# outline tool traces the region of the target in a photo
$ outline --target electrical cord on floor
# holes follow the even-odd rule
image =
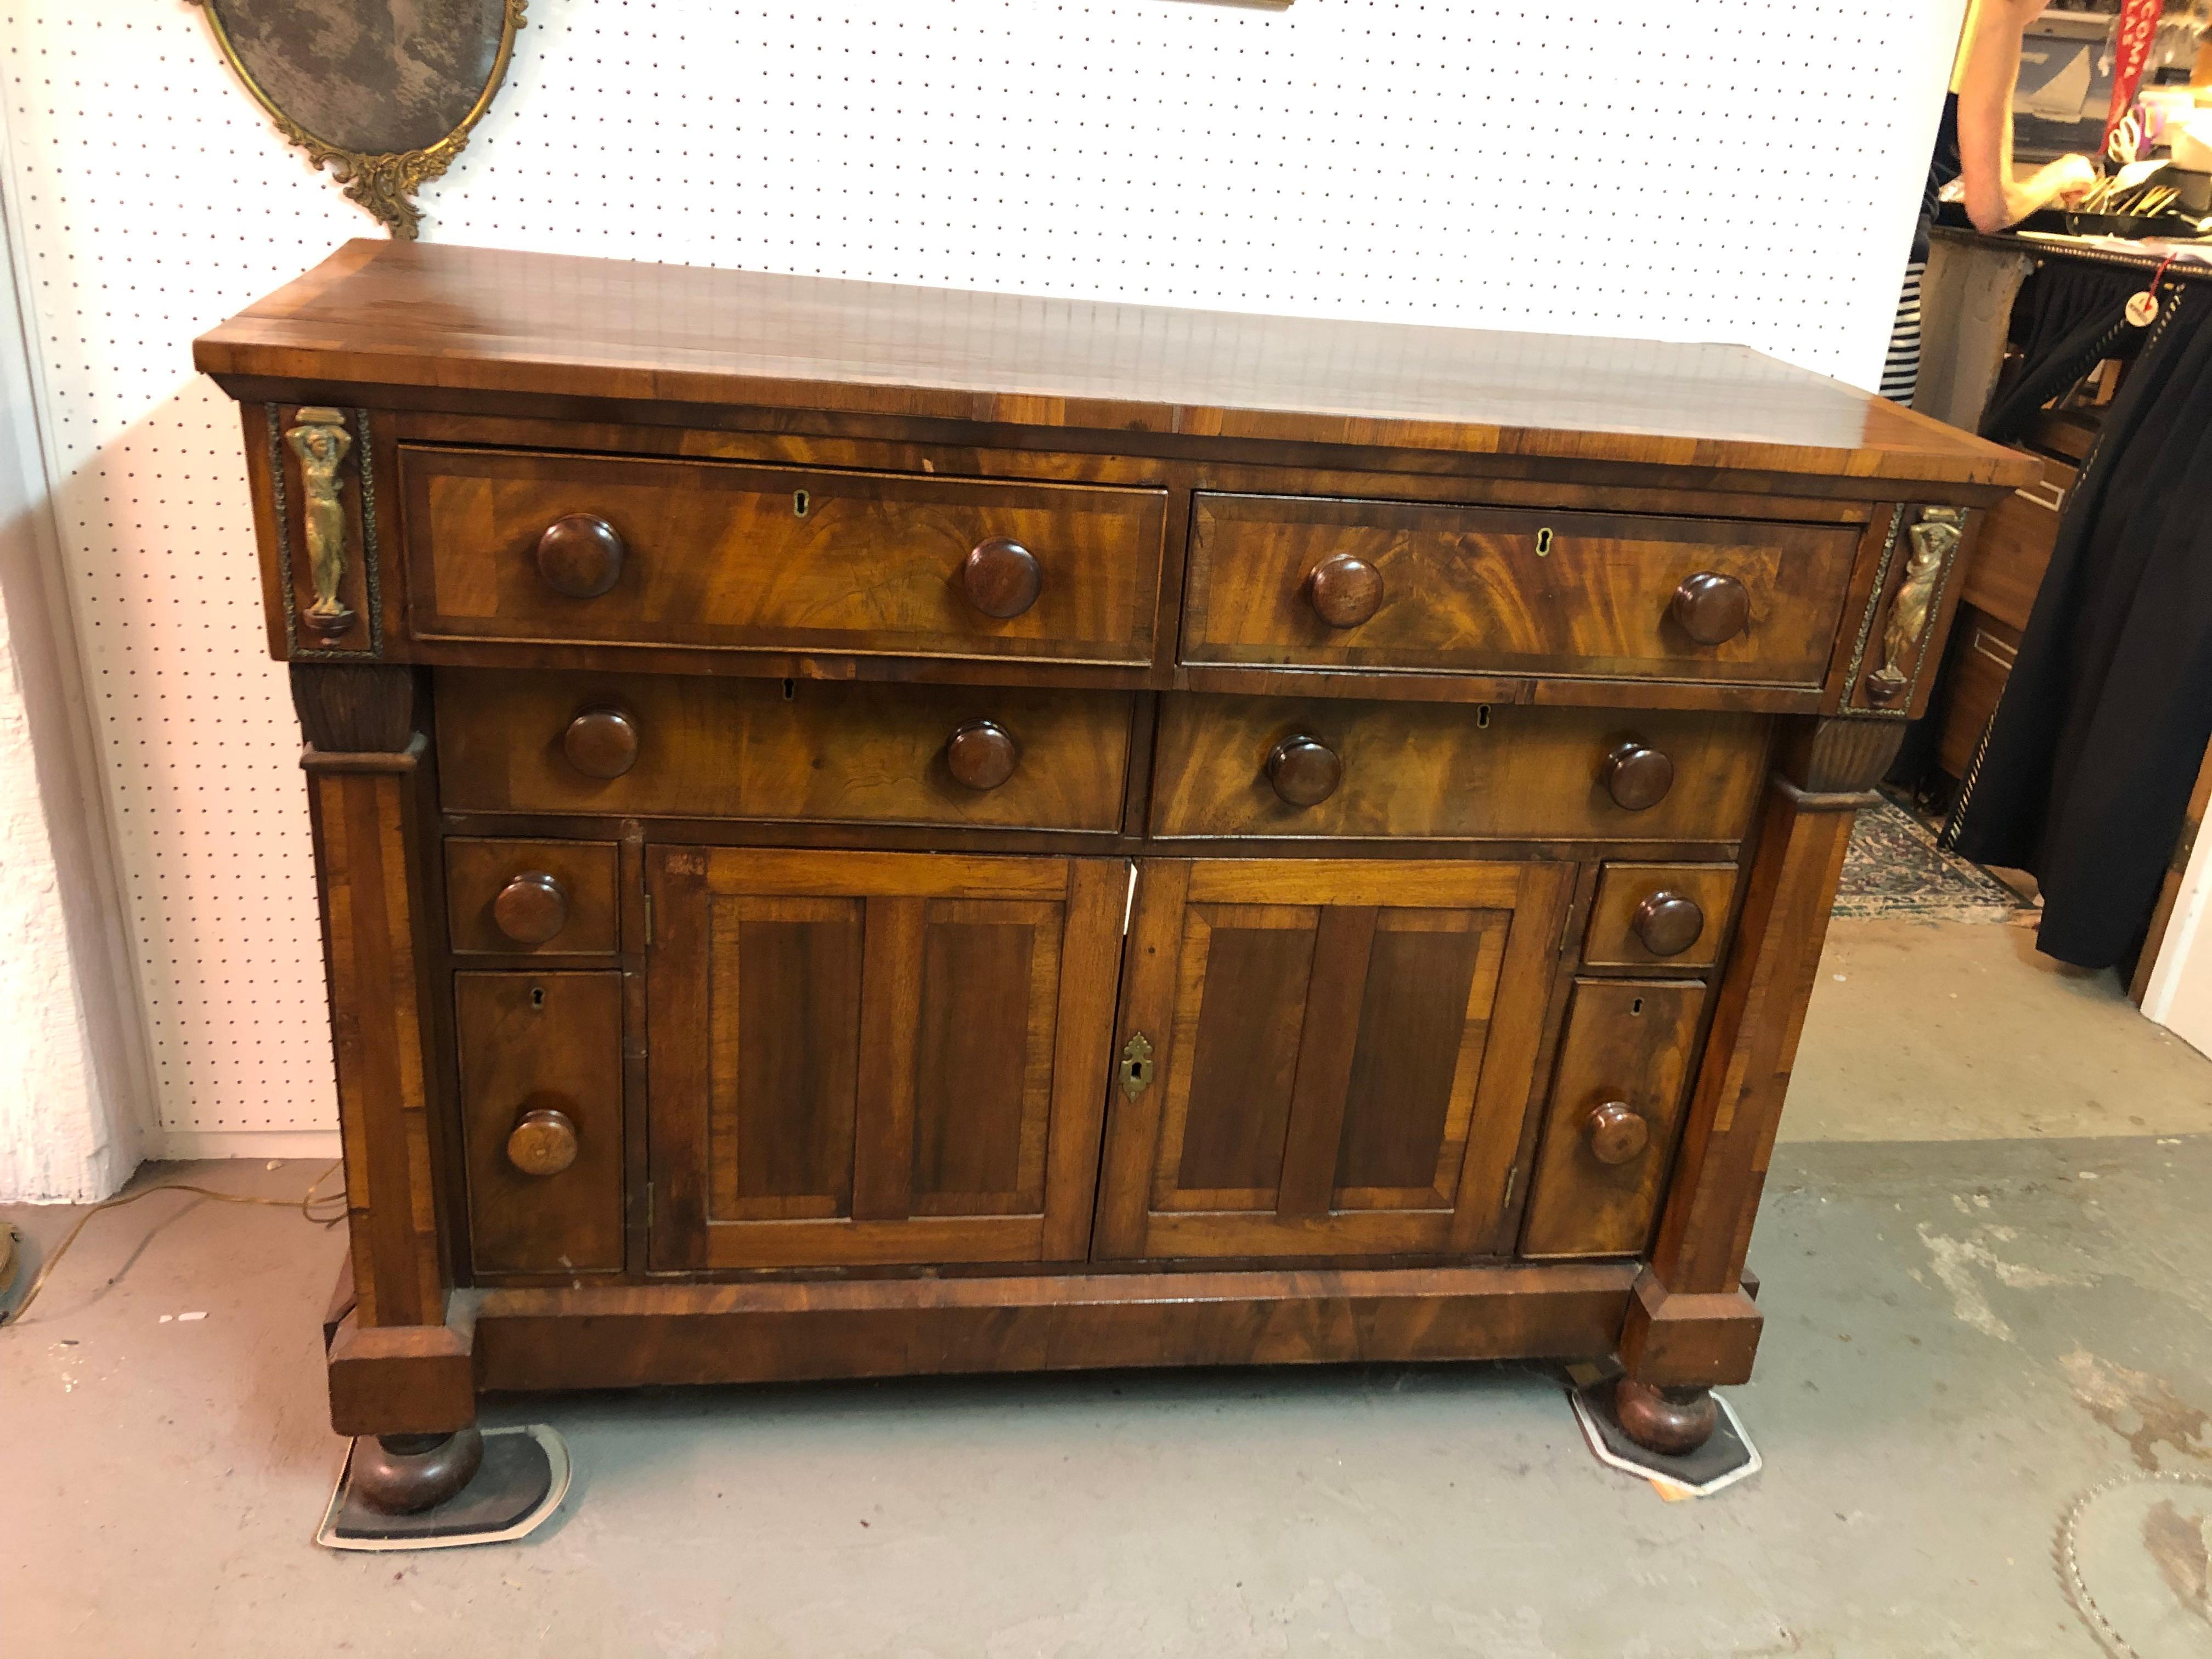
[[[126,1206],[157,1194],[181,1192],[228,1203],[299,1210],[303,1218],[326,1229],[344,1219],[346,1209],[343,1193],[317,1196],[317,1190],[340,1166],[342,1161],[334,1161],[318,1176],[299,1200],[238,1194],[188,1182],[160,1183],[94,1204],[80,1217],[58,1246],[47,1255],[20,1304],[11,1311],[0,1312],[0,1328],[20,1324],[53,1272],[88,1224],[102,1212]],[[337,1202],[337,1212],[327,1215],[317,1214],[314,1206]]]

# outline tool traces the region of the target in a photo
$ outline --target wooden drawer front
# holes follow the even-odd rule
[[[1165,498],[1164,491],[961,480],[701,462],[410,448],[403,451],[413,578],[410,625],[417,636],[1146,663],[1152,659]],[[1032,603],[1009,617],[978,607],[963,576],[970,552],[994,539],[1014,542],[1035,558],[1037,582]],[[619,544],[619,557],[609,560],[605,544],[577,547],[566,580],[571,589],[605,588],[586,598],[555,586],[540,564],[540,538],[562,520],[599,520]],[[1022,596],[1001,590],[988,602],[1000,611]]]
[[[1187,662],[1743,682],[1813,687],[1823,682],[1859,533],[1851,527],[1459,507],[1249,495],[1203,495],[1195,499],[1182,657]],[[1700,574],[1741,584],[1748,611],[1740,630],[1717,644],[1700,644],[1674,615],[1677,588]],[[1340,627],[1322,620],[1331,577],[1337,579]]]
[[[623,1265],[623,1098],[621,975],[604,972],[465,972],[455,975],[458,1042],[473,1261],[479,1273],[560,1273],[618,1270]]]
[[[1114,831],[1121,821],[1133,704],[1127,694],[685,678],[449,671],[438,677],[437,702],[442,797],[448,809],[594,813]],[[964,785],[953,775],[952,738],[983,721],[1002,731],[1014,757],[1012,772],[991,787]],[[635,755],[616,776],[595,775],[619,764]]]
[[[1496,1233],[1528,1103],[1561,927],[1571,892],[1573,866],[1546,863],[1211,860],[1147,861],[1139,874],[1120,1042],[1146,1067],[1114,1101],[1097,1253],[1103,1257],[1310,1256],[1374,1253],[1480,1253],[1503,1248]]]
[[[1543,1128],[1523,1228],[1521,1254],[1530,1257],[1633,1255],[1645,1249],[1672,1156],[1707,989],[1701,982],[1577,980]]]
[[[1760,716],[1672,711],[1621,711],[1293,699],[1190,696],[1162,704],[1152,811],[1152,832],[1162,836],[1398,837],[1440,839],[1736,841],[1745,833],[1762,778],[1768,727]],[[1610,758],[1636,744],[1656,750],[1671,763],[1672,781],[1656,803],[1634,811],[1618,804],[1606,780]],[[1325,750],[1298,778],[1270,757],[1291,754],[1303,738]],[[1332,763],[1339,770],[1335,787],[1313,805],[1297,805],[1300,783],[1327,784]]]
[[[1937,765],[1954,779],[1965,779],[2016,659],[2021,636],[2019,631],[1975,607],[1961,605],[1952,631],[1937,749]]]
[[[2017,630],[2025,629],[2051,554],[2067,500],[2079,477],[2079,469],[2068,461],[2033,454],[2045,476],[2035,484],[2021,488],[1988,510],[1966,558],[1961,588],[1962,603],[1975,607]]]
[[[649,969],[651,1156],[656,1199],[650,1255],[657,1268],[1079,1259],[1089,1225],[1111,1029],[1126,867],[1117,861],[655,848],[646,860],[657,921]]]
[[[1738,873],[1735,866],[1607,862],[1601,872],[1585,941],[1583,960],[1589,966],[1698,973],[1718,961]]]
[[[618,949],[617,848],[613,842],[453,838],[445,843],[450,939],[455,953],[549,954],[605,954]]]

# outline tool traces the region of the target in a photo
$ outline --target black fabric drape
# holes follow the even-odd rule
[[[2145,285],[2142,271],[2102,265],[2045,264],[2031,279],[2019,302],[2021,354],[1994,392],[1980,432],[1995,441],[2011,443],[2030,425],[2045,403],[2064,392],[2106,357],[2134,358],[2148,331],[2130,325],[2125,318],[2125,302]]]
[[[2039,267],[2027,281],[2016,305],[2021,356],[1993,392],[1992,407],[2002,402],[2021,379],[2035,373],[2056,344],[2074,331],[2100,316],[2121,311],[2128,296],[2144,289],[2146,278],[2141,269],[2050,259]]]
[[[2045,894],[2039,947],[2057,958],[2091,968],[2115,965],[2139,946],[2212,728],[2212,285],[2193,282],[2172,294],[2109,412],[2095,452],[2070,503],[1996,717],[1954,817],[1949,840],[1967,858],[2032,871]]]

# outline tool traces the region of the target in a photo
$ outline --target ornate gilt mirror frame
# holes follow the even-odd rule
[[[348,197],[384,224],[396,240],[416,236],[422,215],[411,196],[424,183],[446,173],[503,82],[527,0],[440,0],[410,6],[366,0],[198,0],[224,59],[289,142],[306,150],[311,167],[329,167]]]

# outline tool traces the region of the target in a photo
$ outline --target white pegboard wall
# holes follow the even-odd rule
[[[1908,0],[1852,8],[1770,0],[1656,0],[1585,8],[1406,0],[1298,0],[1281,12],[1168,0],[875,0],[834,8],[732,0],[533,0],[505,91],[447,178],[424,192],[429,238],[615,257],[1236,309],[1743,343],[1865,386],[1877,374],[1960,3]],[[175,1133],[327,1127],[335,1119],[297,736],[281,672],[265,658],[238,419],[229,401],[190,372],[190,338],[373,227],[281,142],[220,62],[198,9],[180,0],[0,0],[10,193],[76,612],[100,733],[165,1127]]]

